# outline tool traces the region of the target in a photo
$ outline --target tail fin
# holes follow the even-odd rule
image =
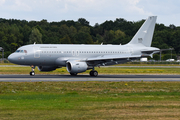
[[[158,16],[152,16],[148,17],[148,18],[141,27],[132,39],[128,44],[136,44],[140,43],[147,47],[150,47],[152,42],[152,39],[154,31],[156,21],[157,17]]]

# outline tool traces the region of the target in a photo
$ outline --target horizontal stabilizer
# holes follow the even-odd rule
[[[157,53],[161,51],[159,50],[152,50],[150,51],[141,51],[142,53],[147,54]]]

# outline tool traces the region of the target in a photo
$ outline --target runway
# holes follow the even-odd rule
[[[173,81],[180,81],[180,75],[100,75],[97,77],[92,77],[88,75],[79,75],[75,76],[65,75],[37,75],[33,76],[27,75],[0,75],[0,82],[34,82],[47,81],[45,82],[52,81],[57,82],[59,81],[64,82],[87,81],[110,81],[114,82],[125,81]]]

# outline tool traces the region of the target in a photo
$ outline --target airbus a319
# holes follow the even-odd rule
[[[124,45],[102,45],[104,44],[98,45],[79,45],[57,44],[36,44],[26,45],[19,48],[13,53],[9,55],[8,60],[13,63],[15,64],[31,66],[32,68],[32,72],[31,70],[30,75],[34,76],[35,74],[34,70],[36,66],[37,66],[40,71],[52,71],[58,69],[56,68],[66,67],[68,72],[72,75],[76,75],[79,73],[85,72],[87,70],[91,69],[90,73],[90,76],[98,76],[98,72],[95,69],[95,67],[102,66],[112,65],[125,63],[134,60],[139,59],[143,57],[153,56],[153,54],[159,52],[160,49],[151,46],[155,25],[157,17],[155,16],[150,16],[144,23],[135,35],[130,42]]]

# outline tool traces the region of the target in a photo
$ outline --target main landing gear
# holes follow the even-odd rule
[[[91,75],[89,76],[92,76],[97,77],[98,75],[98,73],[95,69],[94,71],[94,67],[93,70],[91,70],[89,74]],[[78,73],[70,73],[71,76],[77,76]]]
[[[71,76],[77,76],[77,73],[70,73]]]
[[[90,77],[91,76],[97,77],[98,75],[98,73],[95,69],[94,71],[94,67],[93,66],[92,71],[90,71],[89,75],[90,73]]]
[[[31,76],[34,76],[35,74],[34,69],[35,71],[35,66],[32,65],[31,67],[32,71],[30,73]]]
[[[90,73],[90,77],[91,76],[97,77],[98,76],[98,72],[94,70],[90,71],[89,75]]]

